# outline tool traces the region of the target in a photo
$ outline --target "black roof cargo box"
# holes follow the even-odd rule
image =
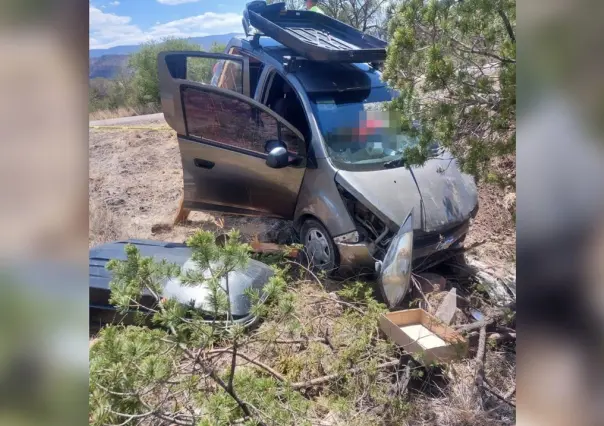
[[[265,1],[258,0],[247,3],[242,24],[248,36],[250,25],[263,34],[290,48],[301,56],[314,61],[323,61],[361,63],[379,62],[385,60],[387,42],[364,33],[342,22],[325,15],[309,11],[286,10],[285,3],[275,3],[268,6]]]

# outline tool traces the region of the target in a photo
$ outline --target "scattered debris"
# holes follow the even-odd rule
[[[482,321],[480,320],[484,319],[484,314],[478,310],[473,308],[472,307],[469,311],[473,319],[477,321]]]
[[[276,220],[267,227],[267,229],[258,235],[258,239],[262,242],[273,242],[279,244],[290,244],[297,243],[299,239],[296,232],[291,223],[291,222],[283,220]]]
[[[294,389],[300,389],[320,385],[341,377],[342,377],[342,374],[336,373],[301,382],[292,383],[291,387]],[[379,364],[375,368],[379,370],[391,367],[398,365],[400,361],[398,360],[393,360]],[[343,372],[346,374],[354,374],[361,371],[366,367],[355,367]]]
[[[503,199],[503,205],[510,214],[514,215],[516,210],[516,193],[512,192],[511,192],[507,194],[506,194]]]
[[[482,286],[489,296],[492,302],[499,307],[516,301],[516,279],[515,272],[505,270],[499,266],[489,265],[472,257],[467,257],[466,262],[467,266],[479,281]]]
[[[467,353],[467,341],[461,335],[421,308],[392,312],[382,315],[379,321],[380,328],[385,334],[406,351],[419,355],[426,366],[432,362],[445,362],[462,358]]]
[[[456,300],[457,302],[457,296],[456,289],[454,286],[446,295],[436,312],[435,316],[441,320],[445,325],[450,325],[455,315],[457,307]]]
[[[174,227],[173,226],[167,223],[159,223],[151,226],[151,234],[155,234],[168,231],[172,229]]]
[[[298,258],[299,253],[299,249],[283,245],[272,243],[268,243],[260,242],[256,237],[250,244],[254,252],[259,253],[283,253],[287,257],[295,259]]]
[[[438,292],[444,290],[446,286],[446,280],[443,276],[433,273],[424,272],[426,273],[412,274],[411,280],[413,284],[411,298],[414,299],[423,299],[420,303],[420,308],[430,311],[432,311],[432,307],[428,299],[427,295],[433,292]]]

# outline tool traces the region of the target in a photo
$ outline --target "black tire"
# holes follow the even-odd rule
[[[324,271],[329,274],[335,273],[339,266],[339,252],[330,234],[319,221],[312,219],[305,220],[300,229],[300,236],[301,242],[304,246],[306,257],[312,270]]]

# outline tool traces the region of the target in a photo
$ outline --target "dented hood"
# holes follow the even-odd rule
[[[383,169],[372,171],[353,171],[339,170],[335,180],[382,220],[394,231],[399,230],[411,208],[413,211],[414,229],[426,232],[437,232],[468,220],[478,201],[476,186],[472,177],[460,172],[457,162],[446,152],[436,158],[430,159],[421,167]]]

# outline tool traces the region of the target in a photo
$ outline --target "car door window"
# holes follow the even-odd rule
[[[268,79],[268,83],[265,87],[263,99],[263,103],[282,117],[300,131],[305,139],[308,139],[310,134],[310,127],[302,104],[297,94],[289,83],[277,72],[274,72]]]
[[[253,56],[242,50],[237,47],[232,47],[228,53],[235,55],[239,55],[247,57],[249,62],[249,71],[250,93],[250,97],[253,98],[255,97],[255,93],[257,88],[260,76],[262,73],[264,66],[262,62]]]
[[[223,87],[219,90],[231,91],[240,95],[249,96],[249,63],[246,57],[221,53],[189,51],[169,51],[158,54],[158,71],[161,101],[165,120],[180,135],[187,134],[187,125],[184,110],[184,102],[182,95],[184,87]]]
[[[232,95],[228,92],[205,90],[194,87],[184,87],[182,95],[187,132],[188,136],[237,150],[257,154],[265,154],[265,143],[270,140],[280,140],[286,143],[288,151],[294,154],[299,154],[304,149],[301,137],[270,113],[255,105],[253,100]]]
[[[221,60],[214,58],[192,57],[187,57],[186,76],[186,80],[198,83],[207,84],[211,84],[243,94],[243,68],[242,63],[230,60]]]

